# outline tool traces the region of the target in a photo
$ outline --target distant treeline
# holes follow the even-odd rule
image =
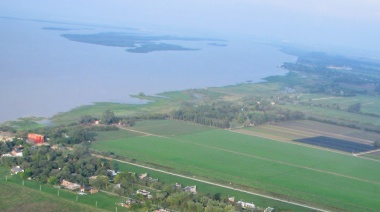
[[[198,105],[185,104],[179,109],[171,113],[171,117],[174,119],[189,121],[200,124],[222,128],[227,128],[231,127],[231,123],[234,122],[241,124],[245,126],[263,124],[291,120],[301,119],[305,116],[302,112],[286,110],[270,106],[266,107],[258,105],[257,107],[251,107],[238,105],[234,105],[233,103],[223,101],[210,104]]]

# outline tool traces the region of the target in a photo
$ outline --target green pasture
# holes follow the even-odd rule
[[[202,125],[194,123],[184,122],[186,121],[170,120],[143,120],[145,121],[140,121],[136,123],[136,125],[132,128],[135,130],[146,132],[148,133],[161,135],[166,136],[174,136],[184,134],[190,134],[205,131],[212,129],[216,129],[215,128]]]
[[[373,153],[371,153],[360,155],[363,157],[369,158],[372,159],[379,160],[380,162],[380,154],[377,152]]]
[[[350,105],[357,103],[361,103],[361,111],[364,113],[371,113],[380,114],[380,108],[378,107],[380,104],[380,100],[378,97],[374,96],[361,95],[349,97],[337,97],[326,95],[305,95],[301,97],[303,101],[308,101],[311,99],[313,103],[319,104],[318,103],[333,105],[334,104],[339,105],[342,110],[346,110]]]
[[[369,211],[380,209],[380,203],[375,195],[380,191],[380,172],[378,172],[379,163],[354,157],[276,141],[254,137],[218,129],[210,130],[170,137],[162,137],[146,136],[122,138],[106,142],[96,142],[92,144],[95,149],[112,151],[117,154],[173,170],[180,173],[223,183],[231,182],[240,186],[262,190],[264,192],[270,192],[320,204],[358,211],[365,209]]]
[[[265,93],[265,95],[270,95],[273,93],[277,93],[282,89],[283,85],[279,83],[242,83],[242,84],[227,86],[212,88],[209,89],[214,92],[226,93],[226,94],[243,96],[250,95],[256,95],[260,96]]]
[[[80,117],[86,115],[90,115],[96,117],[100,117],[104,111],[109,110],[113,111],[117,116],[135,116],[147,114],[154,112],[155,113],[166,113],[178,108],[180,103],[185,100],[190,100],[188,99],[194,98],[192,92],[188,91],[174,91],[172,92],[168,92],[157,94],[157,96],[132,96],[140,99],[140,103],[132,104],[115,103],[107,102],[103,102],[95,103],[91,105],[86,105],[75,108],[69,111],[56,114],[51,119],[54,124],[66,124],[78,121]]]
[[[124,139],[139,136],[141,136],[141,134],[125,130],[120,130],[116,131],[103,131],[97,132],[96,142],[97,141],[111,141],[119,139]]]
[[[55,188],[51,185],[41,184],[32,180],[25,180],[23,186],[23,180],[17,175],[10,176],[9,172],[3,171],[1,174],[0,183],[0,194],[5,190],[9,189],[13,191],[17,191],[17,193],[13,192],[7,194],[9,198],[0,199],[0,204],[3,200],[5,203],[0,205],[0,210],[7,209],[11,211],[16,210],[17,207],[22,206],[21,202],[27,200],[25,204],[29,204],[35,208],[39,207],[39,205],[32,205],[35,203],[41,204],[41,207],[45,207],[45,209],[39,211],[113,211],[117,209],[115,203],[123,201],[123,199],[115,196],[111,196],[101,192],[91,195],[90,194],[83,196],[68,190]],[[53,209],[48,206],[52,203],[58,204]],[[24,196],[23,191],[30,195],[25,198],[21,198]],[[126,211],[123,207],[118,207],[118,211]],[[60,191],[58,196],[58,189]],[[5,169],[3,166],[1,169]],[[39,190],[41,185],[41,191]],[[97,201],[97,207],[95,206]]]
[[[298,211],[312,211],[305,208],[282,202],[265,198],[252,195],[240,192],[207,184],[192,180],[155,171],[144,168],[131,165],[127,164],[119,163],[119,169],[124,172],[134,172],[138,174],[144,173],[148,173],[149,176],[158,179],[166,184],[171,185],[176,183],[180,183],[183,187],[193,185],[197,185],[197,192],[200,192],[204,194],[209,194],[214,195],[212,194],[220,193],[226,197],[235,197],[235,201],[242,200],[248,202],[253,202],[257,205],[261,207],[273,207],[277,209],[285,210]]]
[[[67,124],[75,122],[79,122],[78,121],[81,116],[90,115],[94,117],[101,117],[101,116],[106,110],[110,109],[118,115],[129,115],[130,111],[133,111],[138,109],[140,105],[129,104],[111,103],[95,103],[92,105],[86,105],[75,108],[67,112],[58,113],[51,118],[52,122],[57,125],[63,124]]]
[[[330,119],[333,118],[339,120],[339,119],[344,120],[357,122],[367,124],[371,124],[375,125],[380,126],[380,118],[376,117],[368,116],[354,113],[350,113],[345,111],[325,108],[307,106],[299,105],[284,105],[280,107],[282,107],[286,109],[295,110],[303,112],[306,114],[315,115],[322,117],[326,117],[326,119]]]
[[[273,137],[282,140],[286,140],[290,141],[295,139],[311,137],[320,136],[324,135],[329,137],[342,136],[347,136],[346,139],[350,141],[350,137],[352,138],[365,139],[371,141],[375,141],[379,138],[379,134],[371,132],[340,126],[329,124],[308,120],[299,120],[295,121],[291,121],[278,123],[274,125],[270,124],[266,125],[260,125],[252,127],[248,127],[241,130],[247,132],[254,132],[262,135],[269,138]]]

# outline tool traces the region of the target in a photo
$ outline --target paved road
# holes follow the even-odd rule
[[[270,199],[290,204],[295,205],[313,210],[318,211],[324,212],[328,212],[328,210],[326,210],[298,203],[277,198],[257,193],[236,188],[233,187],[220,184],[209,181],[198,179],[196,178],[170,172],[154,168],[125,161],[95,154],[92,154],[93,156],[106,159],[109,160],[113,160],[118,162],[135,166],[155,171],[175,176],[183,178],[192,180],[203,183],[233,190],[241,192]]]

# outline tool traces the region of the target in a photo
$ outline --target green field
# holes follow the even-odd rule
[[[255,135],[267,138],[271,138],[275,140],[292,141],[296,139],[308,138],[312,137],[321,136],[331,137],[355,142],[364,143],[372,145],[375,140],[379,139],[379,134],[371,132],[340,126],[329,124],[308,120],[300,120],[298,121],[290,121],[281,123],[261,125],[252,127],[248,127],[241,129],[236,129],[233,131],[243,132],[243,133]]]
[[[77,211],[115,211],[116,207],[115,203],[123,201],[123,199],[100,192],[96,194],[83,196],[77,194],[68,190],[55,188],[49,185],[42,185],[35,181],[31,180],[25,180],[23,186],[23,182],[18,175],[11,176],[8,169],[0,166],[0,211]],[[126,209],[118,206],[118,211],[126,211]],[[58,194],[58,189],[59,191],[59,197]]]
[[[315,115],[326,118],[327,119],[334,118],[340,120],[344,120],[356,122],[366,124],[372,124],[378,126],[380,126],[380,118],[376,117],[363,115],[354,113],[347,112],[342,110],[338,110],[325,108],[316,107],[299,105],[286,105],[281,107],[283,107],[283,108],[295,110],[303,112],[306,114]]]
[[[310,100],[314,103],[330,104],[330,105],[334,104],[339,105],[342,110],[346,110],[350,105],[357,103],[361,103],[361,111],[365,113],[371,113],[380,114],[380,110],[378,106],[380,104],[380,100],[378,97],[374,96],[369,96],[361,95],[363,96],[341,97],[337,97],[326,95],[319,95],[316,94],[312,95],[302,95],[302,101],[310,101]]]
[[[378,169],[380,163],[351,156],[334,153],[306,147],[236,133],[218,129],[206,128],[200,131],[194,130],[193,125],[182,122],[176,122],[184,128],[187,124],[189,131],[183,130],[173,134],[167,129],[162,131],[165,121],[153,122],[140,122],[134,129],[139,129],[145,132],[161,135],[161,137],[155,136],[148,136],[143,134],[123,137],[121,134],[113,139],[102,140],[100,136],[97,142],[93,143],[93,148],[101,150],[107,150],[123,156],[166,168],[176,172],[222,183],[231,183],[236,186],[264,193],[321,206],[322,205],[352,211],[378,211],[380,207],[377,195],[380,191],[380,173]],[[170,130],[176,121],[167,121]]]
[[[182,121],[170,120],[149,120],[141,122],[137,122],[133,129],[153,134],[161,135],[166,136],[176,136],[180,135],[197,133],[210,130],[215,128],[210,127],[198,124],[190,123]]]
[[[165,113],[169,112],[174,109],[178,108],[181,102],[193,98],[193,91],[175,91],[171,92],[168,92],[157,94],[157,96],[131,96],[136,98],[137,102],[136,104],[128,104],[105,102],[95,103],[91,105],[86,105],[75,108],[69,111],[70,112],[59,113],[55,115],[50,119],[53,123],[57,125],[64,124],[68,124],[74,122],[78,122],[80,117],[86,115],[90,115],[94,117],[101,117],[102,113],[107,110],[112,110],[116,115],[121,116],[136,116],[148,114],[153,112],[156,113]]]
[[[189,179],[179,177],[143,168],[131,165],[119,163],[119,167],[121,171],[141,173],[148,173],[149,176],[159,179],[159,181],[169,184],[179,183],[184,186],[193,185],[197,185],[197,191],[206,194],[210,194],[212,195],[216,193],[220,193],[224,196],[235,197],[235,200],[241,200],[249,202],[253,202],[257,205],[264,207],[270,206],[275,208],[279,211],[311,211],[302,207],[289,204],[269,199],[240,192],[203,183]]]

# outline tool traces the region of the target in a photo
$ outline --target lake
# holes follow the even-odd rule
[[[156,47],[158,42],[158,47],[170,48],[165,51],[153,51],[146,53],[127,52],[127,47],[109,46],[73,41],[60,35],[64,34],[87,35],[96,35],[100,33],[125,33],[133,35],[165,36],[169,34],[155,34],[151,32],[136,29],[70,24],[0,18],[0,50],[0,68],[1,72],[0,83],[0,123],[6,121],[28,116],[49,117],[57,113],[69,110],[78,106],[95,102],[139,103],[129,95],[142,92],[153,95],[163,91],[182,90],[190,88],[199,88],[229,85],[249,81],[257,82],[268,76],[285,74],[287,71],[276,67],[284,62],[297,60],[295,57],[279,52],[276,48],[251,41],[231,40],[224,41],[175,39],[151,41],[141,50],[146,51]]]

